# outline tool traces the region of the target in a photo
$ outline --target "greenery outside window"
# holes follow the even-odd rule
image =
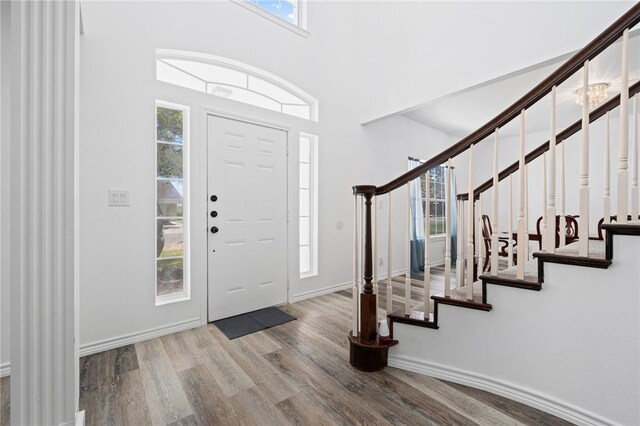
[[[156,278],[156,305],[187,299],[190,297],[188,275],[188,256],[187,187],[186,152],[188,148],[188,107],[157,101],[156,106],[156,217],[156,258],[155,262]]]

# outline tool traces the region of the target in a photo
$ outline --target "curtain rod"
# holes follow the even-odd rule
[[[410,156],[409,155],[408,159],[413,161],[417,161],[423,163],[426,161]],[[447,168],[449,167],[445,164],[444,164],[440,166],[442,167]],[[451,169],[455,169],[455,166],[451,166]]]

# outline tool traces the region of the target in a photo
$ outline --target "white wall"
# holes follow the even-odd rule
[[[360,127],[359,115],[366,100],[361,93],[370,89],[359,82],[364,71],[360,33],[352,28],[356,21],[368,32],[376,30],[369,21],[358,21],[369,5],[357,3],[341,3],[338,15],[334,3],[310,3],[309,8],[309,38],[303,38],[231,2],[87,2],[83,7],[85,33],[81,41],[80,258],[80,342],[84,352],[95,351],[171,329],[191,326],[204,318],[206,275],[206,157],[204,149],[203,106],[289,126],[294,143],[299,130],[319,135],[319,276],[298,280],[298,251],[290,250],[289,266],[291,283],[290,298],[296,300],[349,285],[351,278],[352,184],[381,183],[405,171],[407,155],[433,155],[451,141],[445,134],[416,129],[417,123],[407,122],[396,139],[407,148],[396,152],[397,146],[377,143],[370,131]],[[192,285],[192,300],[156,307],[154,303],[154,133],[154,102],[157,98],[191,107],[191,165]],[[176,87],[155,81],[155,48],[181,49],[224,56],[264,69],[292,82],[320,100],[320,123],[314,123]],[[106,195],[108,188],[122,188],[131,190],[131,207],[108,208]],[[289,179],[291,219],[290,246],[297,247],[297,180]],[[290,176],[297,176],[297,143],[290,144]],[[420,132],[436,136],[430,147]]]
[[[540,292],[492,285],[488,286],[488,301],[493,307],[491,312],[483,312],[451,306],[441,306],[439,312],[439,330],[434,330],[402,324],[394,324],[394,337],[401,343],[390,350],[389,365],[490,391],[528,404],[578,424],[605,424],[636,425],[640,423],[638,404],[640,397],[640,315],[639,264],[640,238],[632,236],[614,236],[614,263],[606,270],[546,263],[543,288]]]
[[[633,6],[634,2],[603,1],[593,2],[402,2],[367,2],[361,21],[375,27],[375,32],[365,31],[360,36],[369,42],[363,44],[363,59],[369,71],[361,76],[372,89],[366,93],[368,100],[362,112],[363,122],[416,105],[541,62],[581,48]]]

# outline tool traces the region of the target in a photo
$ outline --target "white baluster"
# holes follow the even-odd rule
[[[631,142],[631,158],[633,166],[632,168],[631,187],[631,215],[633,221],[638,220],[639,208],[638,173],[638,140],[637,105],[637,93],[633,97],[633,130]]]
[[[610,193],[610,121],[609,111],[605,116],[605,135],[604,158],[604,192],[603,221],[604,225],[610,223],[611,210]]]
[[[373,195],[372,200],[372,260],[372,266],[373,288],[373,293],[377,295],[378,293],[378,279],[377,256],[377,197]]]
[[[456,272],[456,288],[463,287],[464,283],[464,248],[462,243],[460,242],[464,239],[460,237],[464,235],[464,200],[458,200],[457,235],[457,244],[456,251],[457,249]]]
[[[565,164],[564,157],[565,159],[564,151],[565,141],[562,141],[558,146],[559,150],[560,174],[559,197],[558,203],[559,211],[558,209],[559,221],[559,246],[561,247],[566,245],[566,228],[565,205]]]
[[[556,213],[555,202],[556,180],[556,154],[557,150],[556,141],[556,86],[553,86],[551,94],[551,133],[549,145],[549,175],[548,202],[546,218],[547,234],[545,252],[554,254],[556,241]]]
[[[410,314],[411,308],[411,273],[410,269],[411,251],[411,203],[411,193],[410,188],[411,184],[410,181],[407,185],[407,203],[406,226],[406,239],[405,278],[405,314]]]
[[[430,172],[426,171],[425,187],[426,200],[425,205],[424,230],[425,238],[424,261],[424,305],[423,309],[425,321],[429,321],[430,309],[430,199],[429,201],[430,193]],[[446,290],[446,283],[445,288]]]
[[[525,211],[524,215],[525,223],[525,241],[524,239],[525,258],[527,261],[531,260],[529,233],[529,219],[528,190],[528,169],[529,165],[525,163],[524,175],[524,179],[525,191],[524,195]]]
[[[620,102],[620,138],[618,146],[618,172],[617,219],[618,223],[627,223],[628,207],[628,142],[629,137],[628,132],[628,99],[629,95],[628,80],[628,56],[629,30],[625,28],[622,38],[621,79]]]
[[[497,127],[495,131],[494,141],[493,164],[493,181],[492,204],[492,224],[491,247],[491,262],[490,264],[491,274],[495,276],[498,272],[498,254],[499,238],[498,233],[499,221],[498,202],[499,180],[498,149],[498,143],[499,131]]]
[[[588,256],[589,250],[589,101],[588,96],[589,74],[589,61],[587,60],[584,65],[583,76],[582,134],[580,180],[580,184],[579,237],[579,255],[584,257]]]
[[[517,271],[516,279],[524,279],[524,268],[526,259],[525,238],[525,133],[525,111],[522,109],[520,116],[520,138],[519,177],[519,203],[517,223],[518,236]]]
[[[540,245],[544,251],[549,243],[548,241],[549,237],[547,233],[547,213],[546,209],[547,195],[547,172],[546,153],[543,153],[543,170],[542,193],[542,216],[540,230],[540,236],[541,240]],[[551,229],[551,224],[549,226]]]
[[[477,210],[476,221],[476,241],[475,245],[477,261],[477,276],[479,277],[484,271],[484,240],[482,232],[482,217],[483,213],[482,208],[482,193],[479,193],[478,201],[476,206]]]
[[[353,306],[352,331],[354,336],[358,336],[359,326],[359,266],[360,260],[359,255],[358,232],[359,227],[358,220],[358,197],[356,194],[354,197],[353,232],[353,251],[354,255],[353,274],[353,288],[352,286]]]
[[[473,218],[474,214],[474,199],[473,176],[473,145],[471,145],[469,149],[469,162],[468,185],[468,204],[469,202],[467,221],[467,251],[466,255],[467,263],[466,290],[467,299],[472,301],[473,297],[472,290],[474,279],[474,253],[473,234],[474,222]]]
[[[391,197],[391,191],[388,194],[388,226],[387,235],[388,233],[387,242],[387,276],[386,299],[386,305],[387,314],[390,314],[392,311],[392,300],[393,296],[392,285],[392,232]]]
[[[507,248],[508,258],[507,263],[509,268],[513,267],[513,196],[512,175],[510,175],[508,180],[509,184],[508,199],[508,244]]]
[[[449,159],[447,163],[447,173],[445,193],[445,254],[444,258],[445,262],[445,295],[449,296],[451,285],[451,191],[451,159]]]

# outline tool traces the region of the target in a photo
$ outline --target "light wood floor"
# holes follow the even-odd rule
[[[281,307],[299,320],[230,341],[213,325],[209,325],[82,358],[80,366],[81,380],[80,409],[86,410],[87,425],[205,425],[216,424],[281,425],[376,424],[499,425],[562,425],[566,422],[521,404],[478,390],[391,368],[377,373],[363,373],[351,368],[348,361],[347,333],[350,327],[350,292],[341,292]],[[2,425],[7,424],[8,402],[2,397]],[[3,396],[8,389],[8,377],[2,380]]]

